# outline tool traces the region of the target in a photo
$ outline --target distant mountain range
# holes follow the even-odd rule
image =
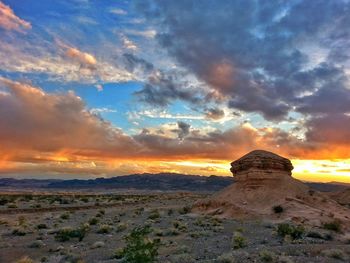
[[[164,173],[152,174],[146,173],[144,174],[137,174],[127,175],[109,178],[99,178],[86,180],[76,179],[70,180],[48,179],[24,179],[4,178],[0,179],[0,189],[15,189],[17,190],[35,188],[36,189],[53,189],[68,190],[91,189],[124,189],[147,190],[172,191],[218,191],[235,182],[233,177],[214,176],[187,175],[172,173]],[[338,191],[342,190],[350,185],[348,184],[332,182],[330,183],[311,183],[305,183],[312,188],[319,191],[330,192]]]

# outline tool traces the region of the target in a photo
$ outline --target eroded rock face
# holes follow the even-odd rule
[[[231,171],[235,177],[236,180],[240,180],[242,177],[246,179],[245,177],[249,175],[252,177],[257,176],[256,172],[261,170],[261,174],[265,174],[269,177],[268,175],[274,173],[278,173],[278,174],[291,176],[291,171],[293,170],[293,166],[290,160],[273,153],[267,151],[259,150],[255,150],[245,155],[239,159],[231,163]]]

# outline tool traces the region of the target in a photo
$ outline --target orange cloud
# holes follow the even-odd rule
[[[7,30],[14,30],[19,32],[23,32],[24,29],[29,29],[31,28],[31,24],[15,15],[12,9],[8,6],[1,2],[0,3],[0,27],[1,27]]]
[[[225,168],[231,161],[254,149],[263,149],[272,151],[292,159],[329,159],[333,158],[342,159],[350,158],[350,145],[337,137],[329,137],[329,141],[317,140],[309,133],[304,140],[299,139],[292,134],[276,128],[257,129],[248,123],[223,131],[213,130],[197,129],[188,124],[180,122],[151,129],[146,129],[135,135],[129,135],[86,108],[84,101],[72,92],[62,93],[48,93],[38,87],[0,77],[0,156],[0,173],[73,174],[108,175],[124,174],[132,172],[153,172],[169,171],[186,173],[211,174],[228,174]],[[310,170],[313,174],[318,171]]]

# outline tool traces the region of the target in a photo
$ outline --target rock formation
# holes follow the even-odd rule
[[[350,210],[342,206],[322,193],[312,190],[306,185],[300,181],[293,178],[291,172],[293,168],[290,160],[270,152],[259,150],[255,150],[235,161],[231,163],[231,170],[235,179],[235,183],[215,194],[207,199],[197,202],[194,206],[193,211],[203,213],[216,215],[222,217],[247,218],[263,218],[275,220],[291,220],[301,223],[308,223],[316,225],[335,220],[350,222]]]

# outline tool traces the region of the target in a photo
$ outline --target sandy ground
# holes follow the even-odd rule
[[[90,193],[58,194],[49,193],[33,196],[29,194],[4,195],[0,196],[0,263],[15,262],[26,256],[34,262],[122,262],[114,257],[116,251],[125,246],[125,237],[136,226],[150,225],[152,233],[148,235],[151,239],[159,238],[161,242],[159,249],[158,262],[269,262],[349,262],[350,254],[350,237],[344,233],[322,228],[305,228],[300,238],[294,240],[288,235],[283,237],[277,233],[277,225],[267,221],[251,220],[218,219],[213,216],[205,216],[191,213],[187,208],[197,201],[206,197],[206,194],[176,193],[144,193],[140,194],[104,194],[100,193],[96,195]],[[76,230],[83,225],[87,228],[86,233],[81,242],[76,237],[64,242],[54,239],[58,231],[66,226]],[[237,247],[237,235],[241,241],[242,248]]]

